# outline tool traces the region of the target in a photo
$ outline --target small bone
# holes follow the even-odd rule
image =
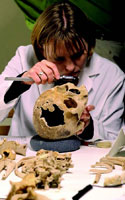
[[[34,173],[36,179],[36,183],[40,186],[39,187],[46,189],[49,189],[49,187],[60,187],[60,183],[62,179],[62,175],[67,172],[67,170],[71,167],[73,167],[71,159],[71,154],[61,154],[57,152],[43,150],[39,150],[41,151],[37,152],[37,155],[33,157],[27,157],[20,160],[16,165],[15,170],[15,174],[20,177],[23,178],[26,174],[30,173]]]
[[[2,154],[2,152],[8,149],[11,150],[13,150],[17,153],[25,156],[26,154],[27,145],[25,144],[20,144],[14,141],[7,141],[5,138],[0,144],[0,154]]]
[[[11,190],[6,200],[17,200],[21,199],[28,200],[49,200],[48,198],[42,195],[35,193],[34,188],[35,190],[36,184],[35,177],[33,173],[31,173],[27,175],[19,182],[10,182],[11,184]]]
[[[120,165],[122,168],[122,170],[125,170],[125,158],[123,157],[112,157],[108,156],[101,158],[99,163],[98,161],[95,165],[90,166],[94,168],[99,167],[103,167],[107,168],[105,170],[95,169],[90,169],[90,171],[96,174],[96,176],[94,182],[94,183],[98,183],[101,176],[101,174],[110,173],[114,168],[115,170],[115,165]],[[110,180],[109,178],[108,180]],[[106,182],[105,184],[107,184]],[[117,180],[117,177],[116,178]]]
[[[120,175],[116,175],[112,177],[106,177],[104,181],[104,186],[110,186],[113,185],[111,186],[116,185],[120,185],[122,182],[121,176]]]
[[[0,173],[4,168],[4,160],[1,160],[0,163]]]
[[[3,180],[5,180],[10,174],[13,170],[15,168],[16,164],[14,161],[8,159],[4,161],[4,164],[5,172],[2,177]]]
[[[90,166],[94,168],[99,167],[97,168],[101,167],[106,168],[104,170],[100,169],[90,169],[91,172],[103,174],[104,172],[104,174],[107,173],[112,172],[112,167],[105,163],[100,163]]]
[[[94,184],[97,184],[99,181],[101,177],[101,174],[100,173],[96,173],[95,180],[94,179]]]

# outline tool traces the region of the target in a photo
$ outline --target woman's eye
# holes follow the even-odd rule
[[[82,50],[81,52],[76,53],[70,57],[72,58],[70,59],[75,60],[80,59],[80,58],[84,52]]]
[[[65,58],[63,57],[56,57],[55,60],[57,62],[61,62],[65,60]]]

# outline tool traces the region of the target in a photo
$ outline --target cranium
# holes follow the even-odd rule
[[[37,133],[43,138],[48,139],[53,139],[51,140],[58,139],[66,138],[68,137],[75,134],[75,133],[83,128],[84,122],[80,120],[81,115],[87,103],[88,97],[88,93],[84,85],[78,87],[71,83],[67,83],[60,86],[56,86],[51,89],[46,91],[42,93],[36,101],[34,106],[33,117],[33,122]]]

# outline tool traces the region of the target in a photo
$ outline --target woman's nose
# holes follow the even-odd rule
[[[68,71],[73,71],[75,68],[75,64],[71,61],[66,63],[65,64],[65,69]]]

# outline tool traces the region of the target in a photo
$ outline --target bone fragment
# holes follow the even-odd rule
[[[14,150],[16,152],[14,153],[20,154],[25,156],[26,154],[27,145],[25,144],[20,144],[14,141],[7,141],[6,139],[2,139],[4,140],[0,142],[0,154],[2,154],[2,152],[8,149],[10,150]]]
[[[15,170],[15,174],[20,177],[23,178],[26,174],[33,173],[34,173],[36,180],[36,184],[41,188],[48,189],[51,187],[60,187],[60,184],[62,179],[62,175],[67,172],[68,169],[72,167],[73,167],[71,158],[71,154],[61,154],[57,152],[50,151],[44,150],[39,150],[41,151],[37,152],[36,156],[32,157],[27,157],[20,160],[16,165]]]

